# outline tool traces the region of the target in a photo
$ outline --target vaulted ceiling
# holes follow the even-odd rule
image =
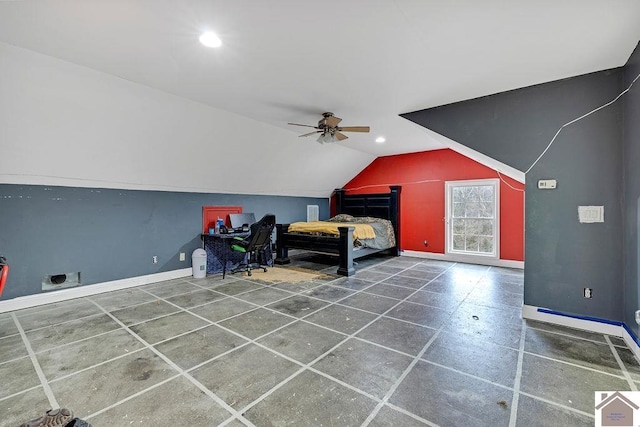
[[[404,119],[399,114],[624,65],[640,38],[640,2],[636,0],[482,1],[469,0],[449,2],[427,0],[311,1],[287,0],[260,1],[184,0],[40,0],[0,2],[0,42],[63,60],[255,120],[280,129],[293,138],[307,129],[286,125],[290,122],[316,124],[324,111],[331,111],[343,119],[342,125],[371,125],[370,134],[348,134],[350,138],[338,145],[376,156],[443,148],[442,144],[416,125]],[[216,31],[224,44],[216,50],[203,47],[197,39],[204,30]],[[315,144],[313,137],[298,140],[300,144]],[[373,141],[380,135],[387,139],[382,145]],[[280,130],[273,134],[282,139]]]

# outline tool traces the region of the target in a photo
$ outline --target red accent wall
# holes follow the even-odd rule
[[[402,249],[438,253],[445,253],[445,181],[499,178],[496,171],[449,149],[422,152],[382,157],[375,160],[344,186],[348,194],[388,192],[388,185],[402,185],[401,204],[401,218],[402,224],[401,235]],[[500,185],[500,259],[524,261],[524,192],[512,189],[501,180]],[[524,185],[502,174],[503,179],[516,188],[524,190]],[[429,246],[423,245],[426,239]]]

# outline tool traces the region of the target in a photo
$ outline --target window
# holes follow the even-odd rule
[[[499,231],[499,180],[495,179],[488,180],[456,181],[446,182],[446,231],[447,253],[490,256],[497,257],[499,253],[498,248],[499,241],[498,237]]]

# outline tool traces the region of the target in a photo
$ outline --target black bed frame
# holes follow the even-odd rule
[[[339,260],[338,275],[351,276],[355,274],[353,260],[376,253],[387,252],[395,256],[400,256],[400,200],[401,186],[390,186],[390,192],[378,194],[347,195],[344,189],[336,189],[336,213],[357,216],[367,216],[381,218],[390,220],[394,229],[396,246],[391,248],[382,250],[369,248],[353,249],[353,235],[354,227],[338,227],[340,236],[319,236],[288,232],[289,224],[276,224],[276,264],[289,264],[288,250],[293,248],[334,255],[338,255]]]

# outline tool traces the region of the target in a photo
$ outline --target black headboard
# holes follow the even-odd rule
[[[345,189],[336,189],[336,214],[342,213],[354,216],[367,216],[388,219],[393,225],[398,249],[400,249],[400,202],[401,186],[390,186],[390,193],[347,195]]]

